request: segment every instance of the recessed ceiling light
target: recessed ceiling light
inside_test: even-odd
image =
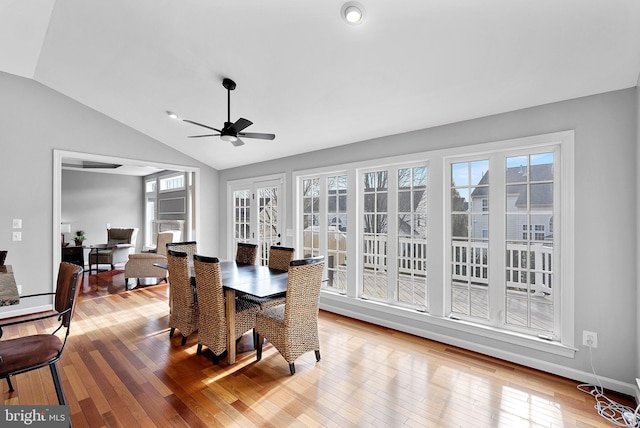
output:
[[[357,25],[362,24],[365,20],[366,15],[364,7],[359,2],[350,1],[341,6],[341,16],[348,24],[353,25]]]

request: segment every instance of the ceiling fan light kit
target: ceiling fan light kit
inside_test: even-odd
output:
[[[230,142],[236,147],[245,144],[239,137],[271,140],[275,139],[275,134],[257,133],[251,133],[241,132],[254,123],[249,120],[242,117],[235,122],[231,122],[230,115],[230,92],[236,88],[236,83],[232,80],[228,78],[224,78],[222,83],[224,88],[227,89],[227,120],[221,130],[210,126],[187,119],[180,118],[176,113],[167,110],[166,114],[171,118],[209,129],[218,132],[215,134],[208,134],[188,136],[188,138],[199,138],[204,137],[219,136],[223,141]]]

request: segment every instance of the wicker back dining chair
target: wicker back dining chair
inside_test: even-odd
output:
[[[271,246],[269,252],[269,261],[268,265],[270,269],[282,271],[288,271],[290,262],[294,259],[294,248],[287,247]],[[240,294],[239,297],[253,303],[259,304],[261,309],[265,309],[274,306],[280,305],[285,303],[285,294],[284,293],[273,296],[267,297],[259,297],[247,294]]]
[[[199,324],[197,353],[201,354],[202,346],[207,346],[213,353],[214,364],[218,364],[219,358],[227,349],[227,319],[225,309],[225,298],[222,283],[219,259],[195,254],[194,259],[194,267],[198,297],[199,313]],[[235,339],[239,339],[244,333],[254,328],[257,313],[260,309],[259,305],[237,299],[235,317]]]
[[[268,268],[283,271],[288,271],[290,262],[294,259],[294,248],[277,246],[271,246],[269,250]]]
[[[185,241],[183,242],[174,242],[166,243],[166,247],[167,251],[172,250],[172,251],[183,252],[187,254],[189,263],[193,265],[193,257],[197,252],[197,241]]]
[[[190,334],[198,330],[199,309],[194,288],[191,282],[191,276],[189,262],[187,253],[177,251],[167,250],[167,259],[169,274],[171,308],[169,320],[170,334],[172,338],[177,327],[182,335],[182,345],[186,344],[187,338]]]
[[[320,353],[318,327],[318,305],[324,266],[324,256],[291,261],[289,269],[285,304],[271,307],[260,311],[257,316],[255,330],[257,361],[262,358],[263,339],[267,338],[285,359],[289,365],[291,375],[295,374],[295,368],[294,361],[301,355],[311,350],[315,351],[316,361],[320,361]]]
[[[15,375],[48,366],[51,372],[59,404],[64,405],[66,402],[57,366],[69,336],[70,325],[82,279],[82,268],[74,264],[61,262],[59,268],[55,293],[43,293],[32,295],[20,296],[21,300],[30,297],[50,295],[54,295],[54,312],[46,315],[7,323],[0,325],[0,338],[2,334],[2,328],[56,317],[59,324],[51,334],[36,334],[0,341],[0,379],[6,377],[10,392],[14,391],[10,378]],[[60,338],[56,333],[64,329],[64,339]]]
[[[237,264],[244,264],[255,265],[257,260],[258,246],[257,244],[252,244],[248,243],[238,242],[237,245],[236,258],[235,260]]]

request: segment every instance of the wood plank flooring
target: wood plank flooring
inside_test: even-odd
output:
[[[256,363],[251,336],[247,333],[238,344],[237,364],[229,367],[223,357],[219,366],[213,365],[210,352],[206,348],[202,355],[196,355],[197,336],[193,334],[185,346],[180,346],[180,335],[168,338],[168,287],[164,284],[125,291],[123,274],[85,275],[84,285],[72,324],[72,335],[59,365],[74,427],[363,427],[599,427],[614,426],[596,414],[594,397],[577,390],[576,382],[472,352],[326,312],[320,312],[321,361],[316,363],[313,351],[296,360],[296,374],[290,377],[287,363],[270,344],[265,344],[262,361]],[[8,393],[6,382],[0,383],[3,404],[57,404],[49,370],[45,368],[13,378],[15,393]],[[41,321],[37,326],[6,329],[3,339],[47,329]],[[626,405],[635,405],[632,399],[611,393],[610,397]]]

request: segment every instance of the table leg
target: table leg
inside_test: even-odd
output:
[[[235,328],[235,313],[236,309],[235,294],[235,290],[231,289],[225,289],[225,304],[226,310],[227,332],[227,346],[228,364],[230,365],[235,363],[236,357]]]

